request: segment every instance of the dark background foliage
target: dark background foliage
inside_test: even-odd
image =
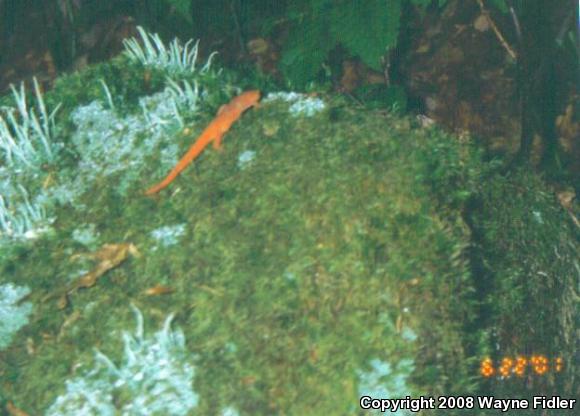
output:
[[[120,53],[122,38],[134,34],[136,24],[142,24],[166,37],[200,38],[203,51],[219,50],[223,61],[230,65],[256,67],[289,87],[297,89],[331,87],[352,94],[367,105],[406,108],[423,113],[454,130],[466,130],[482,138],[488,147],[509,155],[508,166],[532,163],[556,178],[579,174],[578,109],[579,37],[575,23],[577,5],[571,0],[544,1],[540,0],[519,1],[505,0],[459,2],[455,0],[369,0],[361,7],[358,2],[322,0],[275,1],[269,0],[136,0],[132,1],[46,0],[20,2],[0,0],[0,89],[33,75],[48,81],[62,71],[69,71]],[[490,95],[488,83],[490,76],[492,84],[505,92]],[[468,56],[474,47],[480,57]],[[487,24],[477,16],[489,16]],[[517,136],[519,144],[509,142]]]

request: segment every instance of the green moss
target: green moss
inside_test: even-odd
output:
[[[488,333],[494,328],[519,324],[514,314],[522,313],[529,296],[545,314],[556,310],[540,307],[539,275],[528,281],[517,266],[534,257],[553,277],[573,261],[563,248],[573,240],[562,229],[562,214],[535,177],[502,178],[488,174],[486,186],[479,186],[486,169],[476,150],[435,129],[419,129],[411,119],[349,108],[341,99],[325,97],[330,108],[311,117],[289,117],[288,104],[275,100],[245,114],[224,138],[222,151],[207,150],[164,191],[149,199],[142,192],[162,178],[159,154],[149,155],[125,194],[114,190],[125,172],[97,178],[88,191],[71,205],[58,206],[54,233],[28,247],[22,247],[0,257],[0,278],[30,286],[35,307],[31,322],[0,357],[0,374],[7,375],[0,394],[33,415],[46,410],[64,388],[64,380],[82,374],[97,347],[114,360],[122,355],[121,331],[135,327],[128,304],[133,301],[144,313],[149,326],[156,329],[170,312],[176,312],[176,324],[184,330],[188,350],[196,356],[195,390],[200,396],[199,414],[214,414],[231,405],[244,414],[355,414],[357,409],[361,371],[368,370],[371,362],[414,363],[407,394],[474,394],[477,390],[477,360],[488,349]],[[104,77],[112,93],[135,98],[161,88],[154,80],[148,90],[141,68],[118,69],[127,63],[120,59],[62,80],[49,98],[64,102],[68,112],[103,95],[97,80]],[[47,295],[57,291],[97,263],[72,261],[71,256],[86,249],[71,236],[92,224],[95,245],[132,241],[140,252],[100,278],[95,286],[71,295],[69,306],[61,312]],[[490,292],[490,305],[508,290],[516,300],[495,303],[494,319],[479,327],[479,294],[472,259],[478,255],[495,266],[488,268],[496,292]],[[519,228],[507,219],[529,205],[529,199],[512,197],[528,181],[538,189],[533,194],[544,223],[540,228]],[[161,246],[152,235],[152,230],[183,223],[185,232],[176,245]],[[203,115],[188,134],[174,133],[182,154],[205,126]],[[542,241],[558,238],[566,257],[557,262]],[[172,294],[149,297],[142,292],[158,284],[173,288]],[[471,230],[466,223],[466,205],[482,197],[487,204],[471,207]],[[240,168],[238,157],[245,151],[255,151],[254,160]],[[481,251],[470,252],[474,229],[481,234]],[[520,220],[532,224],[538,220],[532,211]],[[418,338],[412,343],[400,333],[411,330]],[[217,107],[221,92],[206,101]],[[132,112],[130,103],[120,111]]]
[[[495,357],[540,354],[546,356],[552,366],[556,357],[561,357],[565,364],[565,372],[538,379],[535,388],[525,392],[529,397],[539,390],[547,394],[574,395],[573,379],[578,370],[574,357],[576,353],[578,308],[574,293],[580,278],[578,234],[574,230],[566,212],[556,202],[555,195],[538,176],[527,171],[518,171],[506,177],[494,177],[493,181],[484,182],[481,186],[482,207],[474,217],[480,254],[480,263],[484,266],[481,274],[486,304],[486,325],[493,329],[493,343],[499,346],[499,350],[492,352]],[[509,383],[499,383],[488,386],[491,390],[507,395],[523,393],[519,386]]]

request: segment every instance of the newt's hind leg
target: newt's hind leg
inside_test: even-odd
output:
[[[221,150],[221,139],[222,141],[223,134],[217,134],[213,141],[213,148],[217,150]]]

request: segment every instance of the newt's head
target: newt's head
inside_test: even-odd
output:
[[[246,91],[232,99],[229,105],[236,108],[239,111],[244,111],[253,106],[257,105],[260,99],[261,95],[260,90],[250,90]]]
[[[258,103],[260,99],[261,95],[260,91],[258,90],[250,90],[242,93],[238,98],[240,98],[243,103],[247,105],[252,106]]]

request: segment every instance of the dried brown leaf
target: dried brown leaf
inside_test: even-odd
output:
[[[27,413],[22,410],[18,408],[10,401],[8,401],[6,405],[6,410],[8,415],[11,416],[28,416],[28,413]]]
[[[70,285],[63,291],[59,293],[58,309],[62,309],[66,307],[68,303],[68,296],[81,288],[88,288],[94,286],[99,278],[103,276],[105,273],[119,265],[128,258],[129,255],[139,257],[139,253],[135,245],[131,243],[122,243],[118,244],[104,244],[101,249],[93,253],[72,256],[71,260],[80,257],[84,257],[100,261],[91,271],[83,275]]]
[[[170,294],[176,291],[172,288],[167,286],[160,285],[156,285],[143,291],[144,296],[157,296],[161,295]]]

